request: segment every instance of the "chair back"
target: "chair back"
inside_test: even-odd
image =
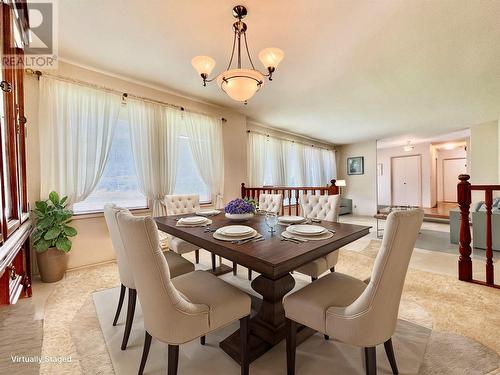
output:
[[[376,345],[386,341],[394,334],[402,292],[409,263],[423,219],[424,213],[422,209],[413,209],[411,210],[393,212],[388,215],[382,243],[374,263],[371,277],[367,287],[359,297],[350,305],[345,308],[330,307],[327,312],[327,327],[328,325],[328,316],[338,316],[342,315],[349,321],[340,329],[348,331],[351,337],[350,344],[368,347]],[[352,337],[356,338],[356,342],[352,342]],[[338,327],[329,327],[333,330]]]
[[[129,211],[114,204],[105,204],[104,209],[104,215],[115,253],[119,272],[120,282],[127,288],[135,289],[134,280],[128,262],[120,233],[116,216],[118,212],[124,211],[125,212]]]
[[[193,213],[197,212],[200,208],[199,195],[191,194],[193,195],[166,195],[164,200],[167,210],[167,215],[169,216],[176,215]]]
[[[312,195],[308,194],[306,195],[302,195],[300,199],[300,204],[303,217],[335,222],[337,223],[340,209],[340,194],[332,195]]]
[[[280,211],[282,206],[283,201],[283,197],[282,194],[270,194],[264,193],[259,195],[259,210],[262,211],[275,213],[279,214]]]
[[[144,316],[144,324],[146,331],[161,341],[171,344],[181,344],[200,336],[200,332],[206,332],[209,327],[209,310],[207,305],[192,303],[186,297],[179,293],[171,281],[168,265],[160,247],[157,226],[152,217],[137,217],[128,212],[119,212],[117,216],[118,226],[123,240],[125,252],[130,265]]]

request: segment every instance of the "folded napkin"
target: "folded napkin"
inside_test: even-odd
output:
[[[208,219],[206,219],[208,220],[199,224],[182,224],[179,219],[179,221],[177,221],[176,226],[179,227],[202,227],[207,226],[211,224],[212,224],[212,220]]]

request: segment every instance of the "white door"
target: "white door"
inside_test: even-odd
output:
[[[392,158],[391,166],[392,194],[392,205],[399,206],[421,206],[421,155],[411,155],[413,156],[396,157]]]
[[[457,193],[458,175],[466,173],[466,158],[459,158],[457,159],[443,159],[443,200],[446,202],[457,202]]]

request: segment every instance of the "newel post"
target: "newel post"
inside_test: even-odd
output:
[[[243,183],[245,182],[241,183],[241,197],[243,200],[246,196],[246,192],[245,183]]]
[[[333,179],[329,182],[331,183],[328,190],[328,195],[335,195],[339,194],[339,187],[336,186],[336,179]]]
[[[469,221],[469,216],[471,201],[471,192],[469,180],[471,176],[464,174],[462,174],[458,177],[460,181],[457,186],[457,197],[461,215],[460,232],[459,249],[460,255],[458,263],[459,280],[466,281],[472,280],[472,264],[470,254],[471,256],[471,237]]]

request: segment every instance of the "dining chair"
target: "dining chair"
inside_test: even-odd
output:
[[[199,195],[195,194],[189,194],[185,195],[166,195],[164,201],[167,211],[167,216],[186,214],[194,214],[200,210]],[[175,236],[170,236],[168,247],[180,255],[195,251],[195,263],[199,264],[199,254],[200,248],[197,246]],[[215,270],[216,266],[216,261],[215,254],[211,253],[212,270]]]
[[[117,308],[112,325],[116,326],[122,307],[127,289],[128,289],[128,301],[126,321],[121,347],[122,351],[126,349],[132,326],[135,310],[137,294],[134,281],[128,261],[126,256],[122,239],[118,227],[116,216],[118,212],[129,212],[127,209],[119,207],[114,204],[106,204],[104,207],[104,215],[115,253],[118,267],[120,282],[120,294]],[[167,251],[163,253],[167,261],[171,276],[174,277],[194,271],[194,265],[183,257],[171,251]]]
[[[383,343],[393,373],[398,375],[398,370],[391,338],[395,330],[402,291],[410,259],[423,219],[424,213],[422,209],[411,209],[413,210],[393,212],[388,216],[383,240],[375,261],[370,279],[365,281],[337,272],[329,274],[284,298],[287,332],[286,346],[287,350],[287,374],[291,375],[295,373],[296,336],[298,325],[304,325],[347,344],[364,347],[366,374],[373,375],[377,374],[376,363],[376,345]]]
[[[340,208],[340,195],[301,195],[300,202],[302,216],[309,219],[315,219],[333,222],[337,222],[338,220]],[[297,272],[310,276],[312,281],[317,280],[319,276],[329,270],[333,273],[338,260],[339,254],[338,250],[336,250],[296,269]]]
[[[283,194],[272,194],[264,193],[259,195],[259,200],[258,205],[259,211],[264,212],[269,212],[279,214],[281,210],[283,202]],[[237,264],[233,262],[233,275],[237,275]],[[252,280],[252,270],[248,268],[248,280]]]
[[[205,335],[238,320],[240,321],[241,374],[249,374],[249,363],[247,353],[249,320],[251,300],[247,294],[206,271],[194,271],[172,279],[165,259],[161,253],[157,226],[151,217],[137,217],[125,212],[119,212],[117,216],[119,229],[124,241],[124,247],[132,272],[144,316],[145,339],[139,374],[143,373],[153,337],[168,345],[168,375],[177,375],[179,345],[200,337],[201,344],[205,345]]]

